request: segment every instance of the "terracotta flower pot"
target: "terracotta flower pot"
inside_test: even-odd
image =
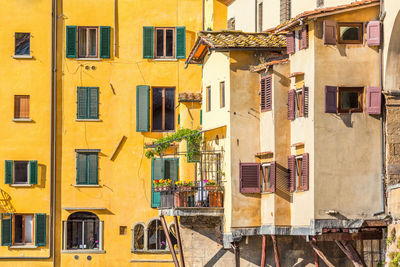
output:
[[[218,190],[218,185],[206,185],[205,188],[207,191],[214,191]]]
[[[191,191],[191,186],[181,185],[179,186],[178,187],[178,191],[186,192]]]

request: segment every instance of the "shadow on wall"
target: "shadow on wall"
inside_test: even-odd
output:
[[[400,10],[397,16],[393,26],[392,33],[390,39],[388,48],[387,61],[386,69],[385,84],[385,90],[396,90],[400,89],[400,76],[397,74],[400,73]]]
[[[45,188],[46,184],[46,174],[47,166],[43,164],[38,164],[38,184],[36,186],[41,188]]]
[[[12,198],[11,197],[8,193],[1,189],[0,190],[0,207],[3,213],[4,212],[11,213],[15,212],[15,209],[11,202]]]

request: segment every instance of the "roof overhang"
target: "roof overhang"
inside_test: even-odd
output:
[[[235,0],[217,0],[220,2],[228,6],[232,4]]]

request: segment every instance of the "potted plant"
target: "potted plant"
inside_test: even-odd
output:
[[[177,186],[178,191],[187,191],[185,192],[191,191],[192,185],[193,187],[193,182],[181,181],[176,181],[178,182],[175,182],[176,187]]]
[[[215,181],[211,180],[204,180],[205,184],[205,189],[208,191],[214,191],[218,190],[218,186]]]
[[[154,191],[159,192],[163,191],[167,191],[171,190],[171,180],[169,179],[160,179],[158,180],[154,180]]]

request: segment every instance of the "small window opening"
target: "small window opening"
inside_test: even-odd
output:
[[[264,164],[266,165],[262,165],[262,191],[264,192],[268,192],[271,188],[271,164]]]
[[[79,27],[78,30],[78,42],[79,48],[78,46],[79,56],[81,58],[97,58],[98,56],[98,28],[96,27]]]
[[[301,188],[302,184],[302,178],[303,180],[302,174],[302,170],[303,156],[299,156],[297,157],[296,158],[296,188],[299,189]]]
[[[353,88],[339,87],[339,113],[356,112],[362,112],[363,108],[362,109],[363,97],[363,89],[362,87],[358,88]]]
[[[14,184],[26,184],[28,183],[29,171],[29,167],[28,169],[29,163],[28,161],[14,161]]]
[[[30,55],[30,33],[15,33],[15,55]]]
[[[156,88],[156,87],[152,89],[152,127],[153,131],[173,131],[175,128],[175,88]]]
[[[143,250],[144,248],[144,226],[140,224],[139,224],[135,226],[133,232],[134,230],[134,250]]]
[[[173,28],[156,28],[155,32],[156,48],[155,46],[156,54],[156,58],[175,58],[175,29]]]
[[[14,243],[15,245],[19,245],[32,244],[33,242],[33,215],[24,215],[16,214],[14,217]]]
[[[363,23],[338,23],[338,27],[339,43],[344,44],[362,44]]]
[[[149,225],[147,230],[148,232],[148,249],[151,250],[165,250],[167,246],[166,243],[166,236],[162,228],[161,221],[159,220],[153,220]]]

